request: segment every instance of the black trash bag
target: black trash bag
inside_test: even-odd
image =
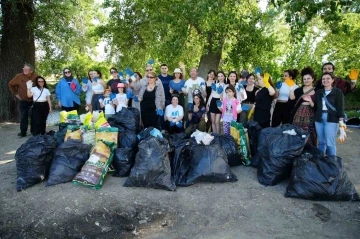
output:
[[[263,144],[260,161],[257,172],[259,182],[263,185],[267,186],[271,186],[275,185],[290,176],[293,162],[293,160],[301,154],[308,138],[309,134],[300,128],[290,124],[286,124],[275,128],[272,128],[271,133]],[[291,135],[282,133],[286,130],[294,130],[297,135]]]
[[[170,147],[175,147],[184,140],[187,136],[185,132],[180,132],[182,133],[171,134],[167,136],[167,138],[169,142]]]
[[[356,117],[351,117],[353,118],[349,118],[346,122],[346,125],[349,126],[356,126],[360,127],[360,118]]]
[[[213,133],[210,135],[214,135],[214,139],[211,141],[210,145],[219,144],[220,146],[224,151],[227,157],[227,159],[229,166],[235,166],[242,165],[242,160],[241,160],[237,144],[234,138],[230,135],[221,135]]]
[[[137,135],[130,131],[126,131],[126,132],[118,134],[118,148],[129,148],[136,149],[137,147],[138,142]]]
[[[55,133],[57,133],[53,130],[51,130],[49,131],[45,134],[53,137],[55,137]]]
[[[233,182],[237,181],[236,176],[232,173],[228,164],[226,155],[219,144],[207,145],[196,145],[194,141],[189,140],[181,143],[176,149],[174,161],[174,180],[176,185],[183,186],[187,186],[192,185],[198,182]]]
[[[65,136],[67,131],[67,128],[63,128],[59,131],[57,131],[54,135],[54,139],[55,137],[57,147],[61,145],[63,143],[64,143]]]
[[[154,128],[155,127],[149,127],[143,130],[138,134],[138,138],[139,142],[150,137],[152,137],[150,133]]]
[[[268,136],[275,131],[273,131],[274,128],[269,127],[261,130],[258,136],[258,138],[256,154],[252,157],[251,162],[251,166],[257,168],[259,164],[262,152],[263,152],[262,147],[264,146]]]
[[[122,107],[121,111],[120,111],[108,118],[108,122],[112,127],[116,127],[119,129],[119,133],[121,128],[125,128],[125,130],[130,131],[134,133],[137,133],[139,128],[139,121],[137,120],[137,116],[130,110],[127,108]],[[111,123],[111,124],[109,123],[110,121]]]
[[[110,126],[118,129],[118,133],[121,134],[119,133],[124,133],[126,132],[126,128],[123,128],[125,127],[119,125],[115,123],[115,119],[110,117],[109,116],[108,120],[107,120]]]
[[[18,148],[15,155],[17,171],[17,191],[21,191],[38,183],[45,179],[48,175],[51,162],[56,145],[55,139],[52,136],[46,135],[31,136],[27,141]]]
[[[76,174],[80,172],[83,165],[88,160],[90,156],[90,151],[93,145],[88,144],[84,144],[80,141],[76,140],[68,140],[62,144],[56,149],[54,153],[54,157],[50,169],[49,178],[45,186],[57,185],[55,184],[66,183],[72,181]]]
[[[139,150],[136,156],[135,163],[134,167],[131,170],[130,175],[124,185],[126,187],[147,187],[159,189],[163,189],[171,191],[175,191],[176,187],[171,177],[171,173],[170,162],[168,157],[168,153],[169,149],[168,141],[165,139],[154,137],[150,137],[141,141],[138,146]]]
[[[260,131],[262,130],[262,128],[257,121],[249,121],[248,120],[247,125],[249,140],[251,155],[254,156],[256,155],[258,147],[258,143]]]
[[[114,150],[114,155],[112,163],[113,168],[115,169],[115,173],[112,175],[115,177],[124,177],[129,176],[131,169],[133,166],[135,162],[135,153],[133,149],[131,148],[118,148]]]
[[[132,112],[135,117],[137,129],[136,133],[137,131],[137,133],[141,131],[140,126],[140,111],[136,108],[132,107],[128,107],[127,109]]]
[[[315,200],[351,201],[359,201],[360,198],[354,186],[349,179],[343,167],[343,163],[341,157],[331,156],[323,156],[323,152],[312,146],[307,145],[302,154],[302,155],[295,159],[289,184],[286,190],[285,197],[291,197]]]

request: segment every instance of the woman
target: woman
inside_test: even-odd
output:
[[[240,113],[240,117],[239,122],[244,124],[245,123],[248,121],[248,115],[251,108],[252,110],[253,105],[255,102],[255,94],[256,92],[259,88],[255,86],[255,75],[252,73],[246,76],[246,83],[245,90],[247,97],[242,103],[242,112]]]
[[[213,83],[216,83],[215,76],[216,76],[216,72],[214,70],[210,70],[208,73],[206,83],[206,95],[207,95],[206,99],[205,104],[208,105],[210,101],[209,101],[212,90],[212,87]],[[210,114],[208,107],[207,110],[207,117],[208,119],[206,123],[206,132],[208,132],[212,124],[211,117],[211,112]]]
[[[214,133],[220,134],[220,121],[222,113],[217,106],[217,101],[221,101],[223,98],[223,91],[228,87],[225,83],[225,79],[226,77],[224,72],[220,70],[217,74],[217,83],[213,83],[211,87],[212,89],[207,105],[206,109],[210,112],[212,131]]]
[[[283,76],[284,82],[280,82],[276,84],[277,91],[276,94],[277,99],[273,113],[272,118],[272,127],[276,127],[280,125],[281,124],[285,124],[290,123],[290,112],[292,109],[294,105],[293,106],[293,101],[289,101],[290,90],[294,90],[299,87],[294,82],[299,73],[300,72],[296,69],[288,69],[283,72]]]
[[[67,111],[77,110],[78,111],[80,104],[80,95],[81,87],[78,81],[72,76],[72,71],[68,68],[64,68],[63,71],[63,76],[59,81],[56,87],[55,93],[58,101],[58,105],[62,110]]]
[[[93,93],[92,90],[92,85],[94,74],[92,70],[91,69],[88,73],[88,78],[83,78],[82,87],[82,91],[85,92],[86,92],[86,98],[85,96],[86,105],[85,109],[88,111],[92,112],[91,98]]]
[[[193,93],[193,108],[189,109],[188,116],[189,124],[185,131],[186,134],[189,135],[194,131],[196,130],[196,129],[204,132],[206,129],[206,124],[205,119],[206,109],[204,100],[202,97],[200,90],[196,89]]]
[[[266,72],[264,75],[260,75],[258,79],[258,84],[261,89],[260,89],[256,92],[254,108],[254,121],[257,121],[261,127],[266,128],[266,127],[270,127],[270,123],[271,113],[270,115],[271,106],[275,93],[274,85],[273,84],[270,77]]]
[[[100,71],[96,70],[93,72],[94,78],[94,79],[92,83],[92,89],[93,93],[92,98],[92,109],[93,111],[97,111],[102,110],[99,100],[100,99],[103,97],[106,86],[105,82],[101,79],[102,75]]]
[[[241,83],[238,83],[238,76],[236,72],[237,71],[230,71],[228,75],[228,79],[227,83],[228,85],[232,85],[235,88],[236,92],[236,98],[241,102],[247,99],[247,96],[244,87]],[[224,97],[226,97],[225,88],[223,93]]]
[[[183,93],[182,92],[182,88],[184,87],[185,83],[182,72],[180,69],[181,68],[176,68],[173,73],[173,81],[172,79],[169,83],[169,88],[170,88],[169,92],[172,94],[177,94],[179,103],[183,108],[185,103],[185,98]]]
[[[290,119],[293,125],[297,126],[310,133],[310,135],[307,142],[313,146],[317,147],[317,139],[315,127],[315,113],[313,107],[314,105],[309,102],[315,102],[315,89],[313,86],[314,81],[316,78],[314,71],[309,67],[302,69],[301,74],[303,86],[295,90],[290,90],[290,99],[296,102],[292,112],[294,112]]]
[[[40,135],[38,134],[44,135],[46,132],[46,122],[49,112],[52,112],[52,108],[50,96],[51,95],[47,87],[46,81],[43,77],[39,76],[34,80],[35,87],[32,87],[32,82],[31,80],[27,82],[27,96],[33,98],[32,112],[31,116],[32,132],[31,132],[33,136]]]
[[[110,68],[110,73],[112,78],[108,81],[106,85],[108,86],[106,87],[111,89],[111,93],[116,94],[118,93],[117,84],[120,83],[125,83],[120,81],[122,80],[120,80],[118,75],[118,71],[115,67],[111,67],[113,68]]]
[[[183,108],[179,103],[179,95],[175,94],[174,93],[171,97],[171,104],[167,105],[165,110],[166,126],[166,128],[169,133],[170,134],[183,132],[184,130],[182,122],[184,116],[184,112]]]
[[[147,74],[147,81],[145,85],[141,87],[138,98],[140,102],[141,112],[141,116],[144,128],[152,127],[156,128],[160,130],[160,126],[158,121],[158,117],[163,115],[163,109],[165,105],[165,96],[164,89],[161,82],[158,78],[155,72],[149,71]]]
[[[313,102],[309,96],[308,98],[310,105],[315,106],[315,126],[318,139],[319,143],[318,148],[325,153],[330,156],[336,156],[336,143],[335,139],[337,132],[340,126],[340,135],[339,139],[342,143],[346,136],[345,129],[346,127],[344,123],[344,97],[343,93],[340,89],[333,87],[334,77],[332,73],[323,73],[321,78],[324,89],[318,90],[315,95],[315,101]]]

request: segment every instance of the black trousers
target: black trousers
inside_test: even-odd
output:
[[[27,131],[28,127],[29,119],[29,110],[33,102],[31,101],[19,101],[18,107],[19,105],[20,119],[20,128],[21,134],[25,135]],[[31,125],[30,127],[30,133],[31,131]]]
[[[69,112],[67,111],[77,110],[78,112],[79,108],[79,104],[78,104],[74,102],[73,103],[73,107],[67,107],[63,106],[60,108],[64,111],[66,111]]]
[[[290,104],[287,102],[277,102],[274,109],[272,117],[272,127],[276,127],[280,125],[281,124],[285,124],[289,123],[290,117]]]
[[[32,113],[31,117],[32,131],[31,130],[32,135],[40,135],[38,134],[44,135],[46,132],[46,123],[47,117],[49,113],[49,106],[48,102],[34,102],[33,107]]]
[[[141,116],[144,128],[153,127],[158,129],[161,130],[160,126],[159,117],[157,114],[156,109],[152,108],[144,108],[146,109],[141,108]]]

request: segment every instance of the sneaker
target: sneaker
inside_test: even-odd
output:
[[[17,136],[22,137],[26,137],[26,133],[23,133],[21,132],[17,134]]]

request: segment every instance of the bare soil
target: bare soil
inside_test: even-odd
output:
[[[188,187],[177,188],[176,192],[142,188],[126,188],[122,186],[127,178],[118,178],[107,175],[103,187],[97,191],[70,183],[48,187],[43,182],[21,192],[16,192],[16,166],[14,155],[17,148],[29,138],[17,138],[19,126],[15,124],[0,124],[0,238],[164,238],[330,238],[360,238],[360,202],[339,202],[311,201],[283,197],[288,181],[272,187],[264,187],[257,182],[256,169],[242,166],[231,168],[238,178],[238,182],[221,184],[201,183]],[[349,176],[359,191],[360,187],[360,147],[360,129],[348,129],[348,137],[346,143],[338,145],[338,155],[342,157]]]

